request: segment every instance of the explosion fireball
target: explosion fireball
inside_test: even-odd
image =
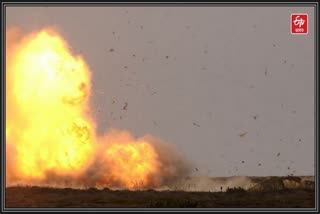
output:
[[[55,29],[46,28],[39,31],[24,35],[17,29],[9,29],[6,37],[6,184],[50,185],[59,186],[87,187],[92,186],[96,187],[139,188],[157,188],[188,173],[188,164],[181,156],[156,138],[149,136],[136,139],[127,131],[112,130],[102,136],[96,136],[96,124],[91,112],[89,102],[91,91],[91,71],[82,56],[73,54],[68,44],[58,33]]]

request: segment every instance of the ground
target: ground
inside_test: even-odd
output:
[[[109,208],[197,208],[287,208],[315,208],[315,191],[311,189],[289,189],[266,191],[248,191],[241,189],[233,189],[233,191],[221,192],[195,192],[173,191],[163,191],[147,190],[143,191],[111,190],[107,189],[99,190],[94,188],[83,190],[67,188],[63,189],[40,187],[7,187],[5,200],[6,208],[21,207],[41,207],[45,208],[68,207],[92,207],[96,208],[100,207]]]

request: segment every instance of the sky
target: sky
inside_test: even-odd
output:
[[[92,90],[91,105],[97,120],[99,134],[110,128],[126,129],[138,137],[148,133],[174,145],[199,169],[194,175],[207,176],[236,176],[247,175],[260,176],[293,174],[298,175],[314,175],[314,136],[315,74],[314,7],[172,7],[168,6],[154,7],[130,7],[126,6],[112,7],[107,5],[103,7],[6,7],[6,27],[17,26],[28,32],[50,26],[55,26],[71,46],[74,53],[81,53],[90,67],[92,74]],[[291,35],[290,30],[290,13],[307,13],[309,17],[309,33],[305,35]],[[127,101],[127,110],[122,110]]]

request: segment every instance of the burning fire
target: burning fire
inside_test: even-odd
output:
[[[186,167],[174,158],[162,157],[152,141],[148,141],[144,138],[135,139],[127,132],[116,131],[111,134],[107,133],[103,136],[96,136],[96,125],[90,111],[89,100],[91,92],[91,73],[89,67],[81,56],[73,54],[68,44],[54,29],[47,28],[23,37],[16,29],[7,31],[6,52],[6,126],[7,186],[11,183],[40,184],[54,184],[60,186],[65,181],[77,186],[102,186],[127,188],[132,189],[136,188],[159,187],[169,180],[186,171]]]

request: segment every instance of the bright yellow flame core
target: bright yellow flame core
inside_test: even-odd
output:
[[[96,143],[95,123],[91,118],[88,106],[91,84],[90,70],[81,56],[73,56],[66,42],[53,29],[45,29],[25,37],[18,44],[7,44],[7,68],[6,89],[7,93],[6,110],[6,138],[7,144],[14,145],[15,149],[14,177],[23,181],[39,181],[48,179],[48,173],[75,178],[80,177],[90,167],[100,150],[100,146],[104,144],[102,157],[106,170],[101,179],[96,182],[113,186],[116,183],[128,188],[154,186],[154,177],[160,169],[158,158],[157,154],[152,145],[147,142],[134,140],[131,136],[119,142],[119,135],[109,138],[106,142]]]
[[[9,94],[9,98],[7,102],[7,109],[9,109],[7,116],[7,127],[16,127],[9,132],[15,132],[15,140],[17,155],[17,173],[22,177],[43,179],[47,171],[53,171],[58,174],[65,175],[71,174],[74,175],[80,170],[88,164],[88,157],[93,151],[93,126],[85,114],[88,103],[88,98],[90,87],[90,76],[89,70],[84,61],[79,57],[72,56],[65,42],[56,34],[51,30],[44,30],[25,39],[17,49],[12,58],[10,59],[7,72],[9,84],[7,90]],[[9,110],[11,107],[15,109],[15,112]],[[18,114],[18,117],[11,114]]]

